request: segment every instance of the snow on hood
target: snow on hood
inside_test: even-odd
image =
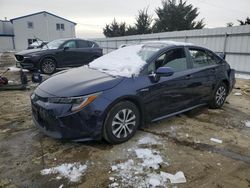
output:
[[[138,74],[143,66],[147,63],[143,60],[142,59],[139,55],[140,50],[141,50],[143,45],[134,45],[132,46],[128,46],[111,52],[95,60],[89,64],[89,67],[111,75],[116,76],[130,77],[134,74]]]

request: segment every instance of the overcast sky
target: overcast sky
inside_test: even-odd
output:
[[[119,21],[124,21],[128,24],[133,24],[135,21],[135,17],[140,9],[142,9],[148,6],[149,8],[149,13],[156,17],[154,10],[161,5],[161,0],[50,0],[52,1],[44,0],[0,0],[0,19],[4,19],[6,17],[9,19],[45,10],[52,13],[70,20],[77,23],[76,32],[77,37],[87,38],[96,37],[103,37],[102,30],[104,26],[112,21],[114,17]],[[196,7],[198,7],[200,12],[199,19],[204,18],[207,27],[211,28],[216,27],[224,27],[229,22],[233,22],[238,26],[237,19],[244,19],[248,16],[250,16],[250,0],[187,0],[187,2],[192,4]]]

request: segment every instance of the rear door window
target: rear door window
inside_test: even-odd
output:
[[[91,48],[95,47],[99,47],[97,43],[90,41],[89,40],[90,47],[93,47]]]
[[[79,39],[78,44],[79,48],[89,48],[90,47],[90,43],[88,41],[80,40]]]
[[[214,65],[220,62],[220,59],[210,52],[205,50],[201,49],[190,48],[189,51],[193,64],[194,69],[195,68],[204,67],[212,65]]]

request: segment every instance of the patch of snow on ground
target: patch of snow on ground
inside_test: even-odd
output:
[[[143,144],[156,145],[160,143],[160,142],[155,136],[149,135],[145,135],[145,136],[139,139],[138,144],[142,145]]]
[[[148,180],[147,180],[149,185],[153,187],[159,186],[163,184],[162,181],[162,179],[159,175],[155,174],[149,174],[148,176]]]
[[[144,180],[143,177],[137,175],[144,172],[142,166],[138,165],[131,159],[129,159],[129,160],[122,163],[117,164],[114,172],[115,172],[116,179],[120,181],[119,183],[123,185],[133,186],[134,185],[139,185],[143,184]],[[113,183],[108,186],[110,187],[115,187],[119,185],[117,182],[113,182]],[[113,185],[115,184],[116,186]],[[141,186],[136,186],[139,187]]]
[[[72,182],[78,182],[83,174],[84,174],[87,168],[87,165],[83,165],[79,163],[65,163],[59,166],[46,169],[42,170],[41,173],[43,175],[56,174],[60,174],[56,177],[63,177],[67,178]]]
[[[250,128],[250,121],[245,121],[245,126],[249,128]]]
[[[210,141],[217,143],[222,144],[223,141],[219,139],[215,138],[210,138]]]
[[[169,179],[171,183],[175,184],[180,183],[186,183],[186,179],[183,172],[181,171],[180,171],[175,174],[174,175],[169,173],[161,172],[160,174],[163,180],[166,181],[168,179]]]
[[[182,183],[186,183],[186,179],[183,172],[181,171],[180,171],[173,175],[174,174],[166,173],[161,171],[160,174],[153,173],[149,174],[148,175],[146,182],[147,182],[149,186],[153,187],[162,186],[166,187],[169,179],[170,183],[175,184]]]
[[[248,74],[235,74],[235,77],[241,79],[243,79],[250,80],[250,75]]]
[[[242,93],[238,92],[234,93],[235,96],[242,96]]]
[[[159,185],[166,187],[167,180],[164,182],[160,176],[158,169],[159,169],[160,165],[165,164],[169,164],[164,161],[160,154],[159,150],[144,147],[155,147],[152,145],[157,145],[161,144],[160,139],[156,136],[148,134],[139,139],[136,146],[128,149],[128,157],[129,159],[125,161],[111,166],[112,175],[109,177],[110,182],[109,187],[135,187],[139,188],[150,187],[155,187]],[[132,156],[136,156],[132,160]],[[153,176],[148,176],[150,174]]]
[[[111,184],[110,183],[109,187],[114,188],[119,186],[119,184],[115,182]]]
[[[129,46],[122,48],[118,49],[107,54],[95,60],[89,64],[89,68],[97,69],[102,72],[115,76],[119,76],[130,77],[134,74],[138,74],[143,66],[147,63],[146,62],[142,60],[140,56],[138,54],[141,49],[143,45],[131,45],[133,46]]]
[[[12,66],[14,67],[8,67],[9,71],[12,72],[16,72],[21,70],[21,68],[16,67]],[[23,69],[23,72],[30,72],[26,69]]]
[[[18,51],[12,50],[9,50],[5,52],[9,53],[16,53]]]
[[[159,164],[164,162],[163,161],[163,160],[161,156],[160,156],[158,151],[149,149],[144,149],[138,148],[140,149],[135,149],[136,154],[138,158],[142,160],[141,166],[142,165],[144,167],[150,168],[150,167],[154,169],[158,169],[159,168]]]

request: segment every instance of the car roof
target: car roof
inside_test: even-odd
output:
[[[81,40],[94,42],[92,41],[87,39],[77,38],[61,38],[59,39],[55,39],[58,40],[66,41],[71,40]]]
[[[166,47],[177,46],[195,46],[191,43],[181,42],[171,41],[167,41],[161,40],[163,41],[153,41],[143,42],[140,44],[145,44],[147,47],[147,45],[149,46],[153,45],[154,46],[162,46],[162,48]]]

